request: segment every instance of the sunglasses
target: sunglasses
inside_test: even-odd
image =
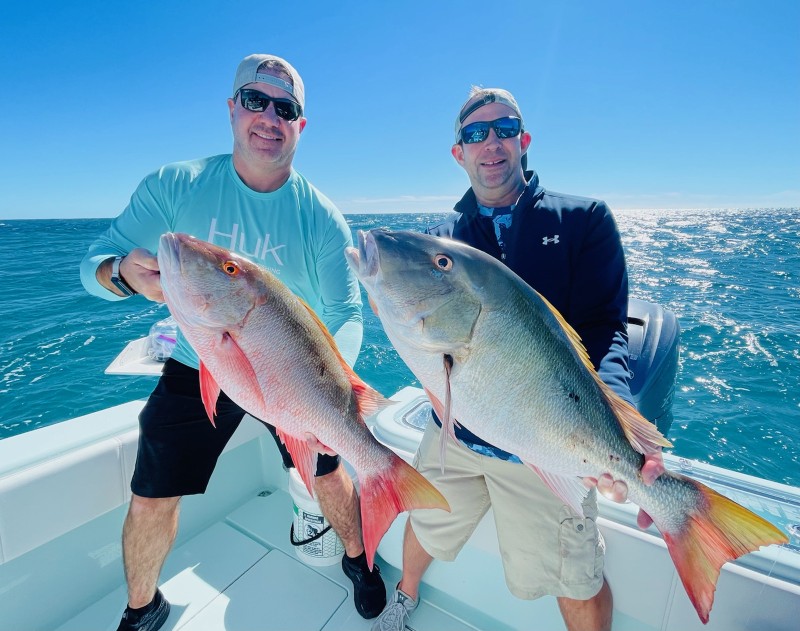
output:
[[[277,116],[287,121],[296,121],[302,114],[302,109],[300,105],[293,100],[280,98],[275,98],[253,89],[241,89],[239,93],[242,107],[252,112],[262,112],[266,111],[270,103],[273,103]]]
[[[481,121],[468,124],[461,128],[460,133],[460,140],[465,144],[479,143],[485,141],[488,136],[490,128],[494,130],[499,139],[503,139],[512,138],[518,136],[522,130],[522,123],[520,118],[512,116],[507,116],[487,122]]]

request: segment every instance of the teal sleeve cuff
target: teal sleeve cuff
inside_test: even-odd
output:
[[[360,352],[362,342],[363,330],[363,325],[361,321],[348,321],[342,325],[333,337],[337,345],[339,351],[346,363],[352,368],[356,361]]]
[[[84,287],[89,294],[111,301],[117,301],[126,299],[127,297],[118,295],[114,292],[106,288],[97,281],[96,274],[97,270],[101,263],[107,259],[112,258],[117,254],[101,254],[93,255],[90,253],[85,256],[80,265],[80,278]]]

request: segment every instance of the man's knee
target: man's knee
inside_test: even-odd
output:
[[[171,515],[176,511],[181,497],[153,498],[148,498],[132,494],[128,513],[133,517],[155,517],[162,516],[167,517]]]
[[[335,495],[343,492],[350,495],[354,490],[354,485],[352,479],[343,465],[340,463],[330,471],[323,474],[319,474],[314,477],[314,487],[317,494],[322,493],[327,493]]]
[[[337,469],[327,474],[314,478],[314,490],[323,513],[342,539],[348,535],[343,530],[357,523],[360,518],[358,507],[358,497],[353,480],[341,464]]]

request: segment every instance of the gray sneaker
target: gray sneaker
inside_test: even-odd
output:
[[[382,612],[375,620],[370,631],[404,631],[410,615],[417,607],[419,603],[398,588],[394,592],[389,602]]]

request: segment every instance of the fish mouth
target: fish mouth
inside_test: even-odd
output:
[[[182,271],[182,249],[192,242],[193,238],[185,234],[168,232],[160,236],[157,256],[161,286],[165,301],[171,313],[179,325],[190,326],[203,324],[208,325],[205,319],[202,296],[182,291],[180,287]]]
[[[168,306],[176,306],[181,304],[180,293],[172,290],[170,279],[177,277],[180,273],[181,262],[180,257],[181,242],[177,234],[168,232],[160,236],[157,256],[160,280],[163,294],[166,302]]]
[[[376,242],[372,230],[368,232],[358,230],[358,249],[354,248],[347,248],[345,254],[349,264],[353,270],[361,279],[370,278],[376,276],[380,268],[380,259]]]
[[[160,237],[157,255],[159,270],[163,287],[166,278],[170,276],[175,269],[175,267],[180,265],[180,254],[179,256],[180,243],[178,237],[175,233],[167,232]]]

